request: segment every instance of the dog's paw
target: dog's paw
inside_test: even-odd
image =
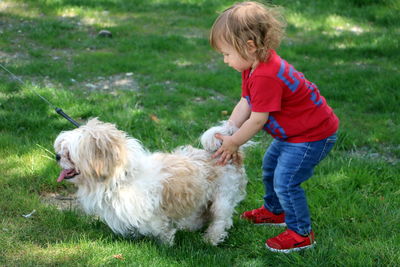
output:
[[[207,231],[207,232],[203,237],[203,238],[205,242],[210,244],[214,246],[216,246],[222,242],[224,241],[227,236],[227,232],[213,232]]]

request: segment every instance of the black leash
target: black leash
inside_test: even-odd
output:
[[[80,126],[80,124],[67,115],[62,109],[57,107],[54,105],[49,101],[34,90],[32,90],[34,93],[49,105],[60,115],[66,119],[70,122],[75,126],[79,128]],[[0,63],[0,67],[10,74],[14,80],[16,80],[23,85],[24,85],[24,83],[20,78],[15,75],[4,66]]]

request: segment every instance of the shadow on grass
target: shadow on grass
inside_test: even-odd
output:
[[[36,201],[36,197],[29,199],[22,197],[14,198],[13,201],[19,201],[21,210],[17,210],[17,214],[5,212],[2,217],[3,221],[2,227],[13,235],[3,240],[16,243],[21,254],[10,253],[4,257],[6,263],[12,263],[16,265],[26,263],[37,265],[44,265],[63,264],[68,265],[78,263],[83,266],[90,263],[95,264],[100,261],[118,262],[114,255],[120,255],[124,262],[138,263],[142,260],[147,264],[152,262],[169,264],[180,263],[190,267],[201,262],[207,266],[215,265],[222,266],[232,266],[234,249],[228,245],[223,245],[219,247],[214,247],[203,242],[201,238],[201,232],[178,232],[175,246],[171,247],[166,246],[151,238],[144,238],[136,240],[127,239],[113,234],[105,224],[94,218],[84,216],[78,212],[70,211],[59,211],[51,207],[46,207]],[[23,210],[30,209],[35,204],[36,212],[29,218],[22,218]],[[4,205],[9,205],[10,209],[17,204],[3,202]],[[12,221],[13,226],[7,224],[6,221]],[[15,220],[14,216],[22,216]],[[26,203],[21,208],[21,202]],[[225,242],[229,244],[229,239]],[[7,193],[3,195],[8,197]]]

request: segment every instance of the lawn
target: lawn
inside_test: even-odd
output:
[[[238,213],[260,206],[263,192],[260,167],[263,154],[272,138],[261,132],[254,139],[260,145],[247,149],[245,162],[249,180],[246,199],[238,206],[229,238],[217,248],[204,243],[200,232],[178,232],[175,247],[165,246],[150,238],[133,241],[114,235],[107,226],[96,218],[85,216],[74,205],[73,193],[75,189],[71,184],[55,182],[60,171],[55,161],[52,145],[59,132],[75,128],[36,94],[40,94],[80,123],[94,117],[113,123],[139,140],[151,151],[169,151],[180,145],[200,146],[198,138],[207,128],[227,118],[240,96],[241,75],[224,64],[221,55],[212,50],[208,42],[209,30],[218,13],[235,2],[226,0],[4,0],[0,2],[0,63],[23,80],[21,84],[0,68],[0,265],[5,266],[312,266],[400,266],[400,90],[399,20],[400,0],[334,0],[330,1],[292,0],[271,1],[282,8],[288,24],[286,36],[278,53],[317,85],[340,119],[339,140],[329,157],[318,166],[312,179],[305,183],[317,244],[315,249],[284,255],[266,251],[264,241],[282,230],[252,225],[239,219]],[[97,35],[102,29],[112,32],[112,38]],[[29,218],[21,216],[35,211]]]

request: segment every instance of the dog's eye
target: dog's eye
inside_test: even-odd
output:
[[[56,159],[58,162],[61,158],[62,157],[58,154],[56,154]]]

